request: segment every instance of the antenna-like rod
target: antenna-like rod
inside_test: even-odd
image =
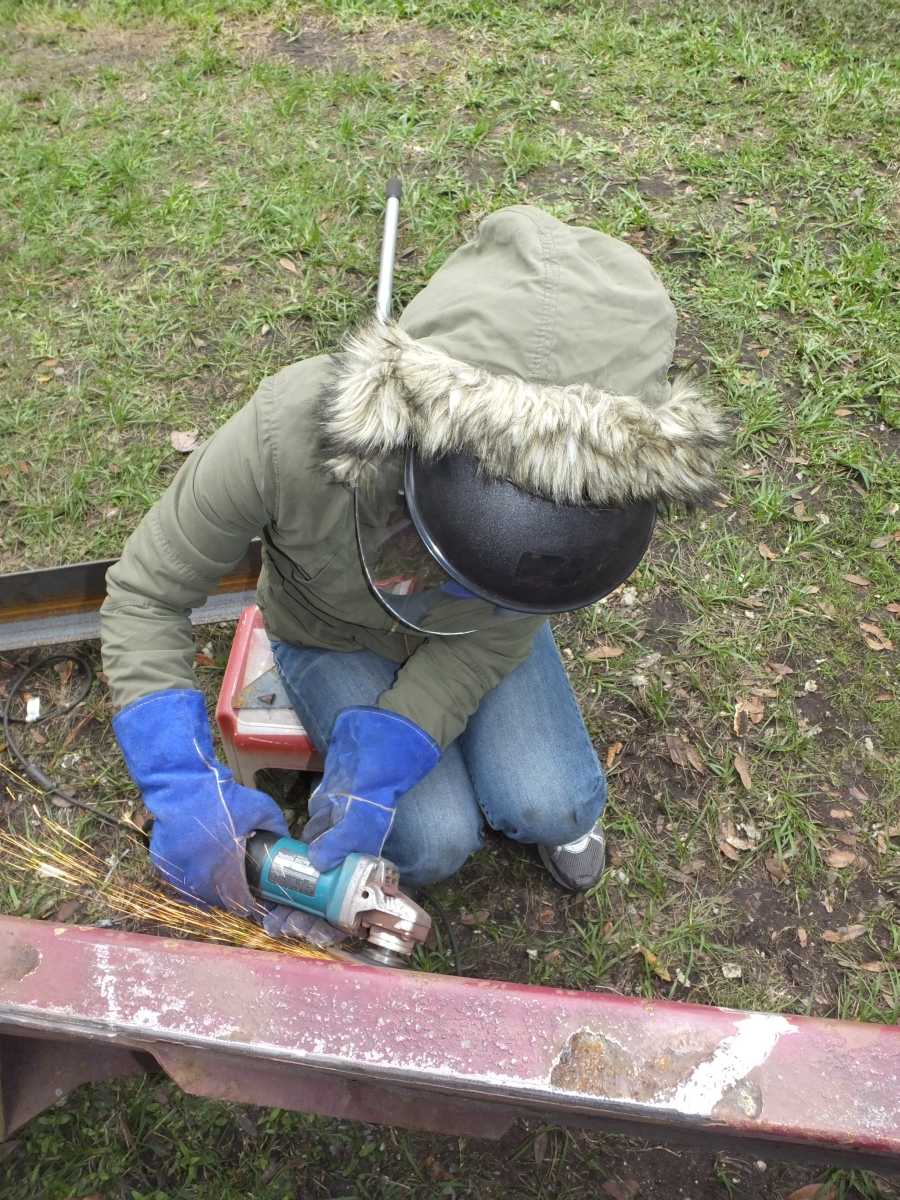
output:
[[[395,177],[388,181],[386,193],[386,201],[376,303],[376,318],[383,323],[390,319],[394,268],[399,217],[399,210],[402,188],[400,179]]]

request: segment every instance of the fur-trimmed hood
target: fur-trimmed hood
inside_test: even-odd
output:
[[[321,411],[323,463],[337,481],[362,482],[381,462],[414,444],[426,456],[458,451],[476,457],[487,473],[559,503],[608,505],[646,498],[664,504],[697,502],[715,486],[716,462],[728,436],[725,418],[686,380],[667,381],[674,346],[675,314],[664,287],[644,257],[622,242],[592,230],[568,226],[536,208],[519,207],[497,211],[482,223],[475,241],[458,250],[404,311],[399,324],[374,323],[350,340],[336,362],[335,384],[324,399]]]

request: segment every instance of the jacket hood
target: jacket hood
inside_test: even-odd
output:
[[[616,505],[644,499],[662,503],[695,503],[714,487],[716,462],[728,438],[726,419],[686,380],[667,381],[675,342],[676,317],[670,299],[648,261],[628,244],[591,229],[568,226],[538,208],[518,206],[497,211],[483,221],[474,240],[454,252],[394,323],[373,323],[351,339],[336,361],[335,381],[321,407],[323,463],[336,480],[360,483],[387,458],[414,445],[427,457],[456,452],[472,455],[489,474],[558,503]]]

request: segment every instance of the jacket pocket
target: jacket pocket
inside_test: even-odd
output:
[[[275,543],[268,526],[262,533],[266,556],[275,575],[286,588],[291,582],[296,586],[302,587],[313,582],[323,574],[334,561],[337,551],[332,551],[324,555],[317,555],[311,548],[308,558],[304,553],[304,561],[300,561]]]

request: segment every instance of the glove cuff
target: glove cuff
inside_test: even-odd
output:
[[[211,764],[215,758],[204,696],[198,689],[165,689],[137,699],[118,712],[111,723],[130,774],[139,787],[143,789],[160,769],[170,771],[174,769],[195,770],[202,759]]]
[[[372,706],[354,706],[341,711],[335,721],[328,749],[326,771],[328,763],[355,758],[361,776],[360,790],[363,795],[367,794],[363,780],[368,773],[366,767],[370,764],[379,777],[392,780],[398,795],[410,789],[435,767],[442,756],[441,746],[427,732],[410,719],[400,714]]]

